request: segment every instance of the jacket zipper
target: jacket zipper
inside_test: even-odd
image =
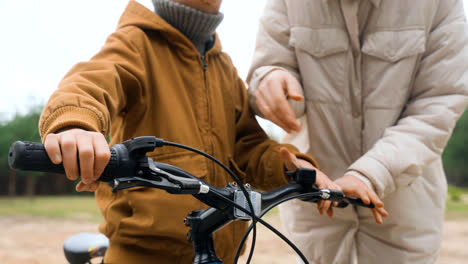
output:
[[[206,74],[207,68],[206,57],[203,55],[201,55],[201,63],[203,70],[204,84],[206,92],[207,111],[208,119],[208,124],[211,129],[212,124],[210,107],[209,90],[207,85],[207,81]],[[211,134],[209,134],[208,137],[209,144],[211,148],[210,151],[211,151],[210,155],[214,156],[214,145],[211,139]],[[215,178],[215,167],[213,162],[209,162],[211,163],[211,169],[213,177],[213,181]]]
[[[201,64],[204,71],[205,84],[206,86],[206,71],[207,67],[205,55],[201,55]]]

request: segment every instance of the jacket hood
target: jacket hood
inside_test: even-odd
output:
[[[178,30],[172,26],[157,14],[136,1],[130,0],[118,23],[118,29],[131,26],[140,28],[145,31],[160,31],[167,39],[167,40],[177,46],[179,46],[196,50],[194,44],[184,35]],[[220,53],[222,49],[217,33],[214,46],[206,53]]]

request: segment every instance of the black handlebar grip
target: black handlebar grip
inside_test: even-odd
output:
[[[104,171],[98,180],[101,181],[107,182],[111,181],[116,178],[132,176],[136,175],[137,162],[134,158],[130,158],[128,150],[126,146],[122,144],[117,144],[110,147],[111,156],[109,161]]]
[[[39,143],[31,142],[15,141],[10,148],[8,156],[8,163],[11,168],[15,169],[33,171],[48,172],[64,174],[64,169],[61,164],[57,165],[52,163],[48,156],[43,144]]]
[[[65,174],[65,172],[62,164],[54,165],[49,158],[45,149],[44,145],[40,143],[17,141],[12,144],[9,151],[8,162],[10,167],[14,169],[33,171],[47,172]],[[100,175],[99,181],[111,181],[116,177],[122,177],[136,174],[135,173],[136,163],[130,158],[126,147],[122,144],[116,144],[110,148],[111,156],[110,160],[101,176]]]

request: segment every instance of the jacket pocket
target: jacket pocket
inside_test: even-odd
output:
[[[425,47],[426,39],[424,30],[420,30],[414,29],[416,30],[389,31],[375,32],[367,35],[364,39],[362,50],[362,52],[368,55],[373,56],[392,63],[396,62],[404,58],[416,55],[425,51]]]
[[[346,78],[348,55],[350,47],[347,32],[340,28],[323,28],[293,27],[290,34],[289,45],[295,48],[296,57],[304,89],[304,95],[307,100],[322,103],[341,103],[343,95],[346,85]]]
[[[367,99],[366,107],[371,108],[393,108],[399,113],[407,101],[412,88],[412,83],[418,67],[418,63],[425,49],[426,41],[425,31],[420,29],[414,29],[410,30],[388,31],[374,32],[364,36],[364,40],[362,48],[363,58],[362,66],[363,70],[364,95]]]
[[[142,187],[127,189],[121,198],[125,200],[120,207],[110,207],[109,210],[122,210],[122,213],[114,213],[114,215],[121,215],[122,217],[118,219],[105,219],[108,221],[117,221],[118,225],[118,230],[116,241],[127,241],[130,239],[140,247],[156,249],[173,249],[182,247],[186,242],[186,234],[188,230],[183,224],[183,220],[190,211],[206,208],[206,206],[192,196],[186,195],[174,195],[158,189]],[[181,151],[170,154],[166,154],[158,155],[151,152],[150,157],[154,160],[176,166],[200,178],[205,178],[207,174],[206,163],[203,157],[187,151]],[[161,239],[171,241],[167,243],[153,243]]]
[[[304,27],[293,27],[291,30],[291,36],[289,40],[289,44],[297,49],[303,50],[311,55],[318,58],[322,58],[331,55],[344,52],[348,50],[349,48],[348,38],[345,31],[339,28],[329,28],[315,29]]]

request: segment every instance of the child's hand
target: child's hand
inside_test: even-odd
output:
[[[76,187],[76,191],[95,191],[99,184],[96,180],[100,177],[110,159],[110,149],[104,136],[100,133],[87,131],[79,128],[73,128],[56,134],[51,134],[47,135],[44,145],[49,157],[54,164],[58,164],[63,163],[66,174],[69,179],[74,181],[81,175],[81,180]]]
[[[315,185],[321,189],[325,189],[341,190],[341,187],[332,181],[322,172],[313,166],[312,164],[305,160],[299,159],[286,148],[282,147],[280,150],[281,159],[283,160],[285,165],[288,170],[293,171],[299,168],[310,168],[316,170],[316,181]],[[332,201],[322,200],[317,201],[317,208],[322,216],[326,212],[330,219],[333,217],[333,209],[331,205]],[[336,205],[336,202],[333,204]]]

